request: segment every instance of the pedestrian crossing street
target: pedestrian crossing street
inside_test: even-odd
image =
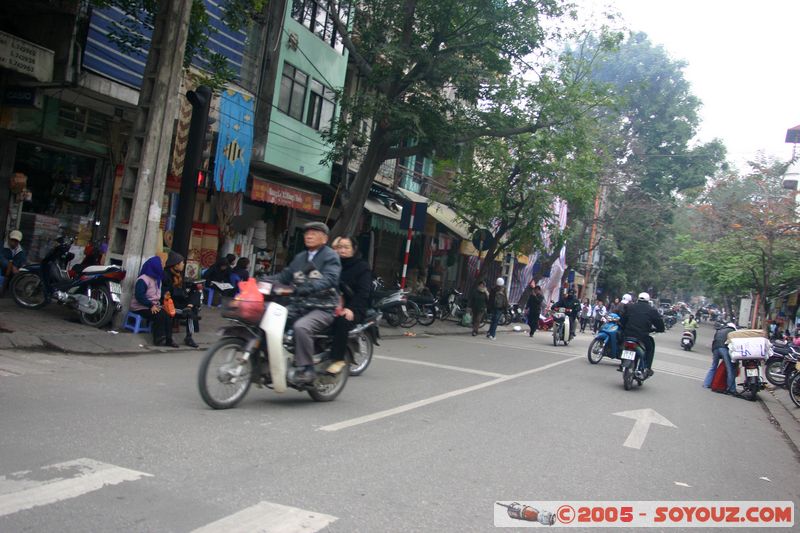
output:
[[[133,484],[143,479],[155,477],[151,474],[85,458],[48,465],[37,469],[10,473],[0,476],[0,531],[5,531],[2,518],[27,510],[41,508],[54,503],[75,499],[105,488],[121,484]],[[193,533],[256,533],[313,533],[321,530],[336,521],[337,517],[270,502],[263,501],[193,530]]]

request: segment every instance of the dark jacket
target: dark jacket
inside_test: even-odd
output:
[[[353,257],[349,258],[341,258],[341,264],[340,287],[344,300],[344,307],[353,311],[355,322],[362,322],[369,306],[369,296],[371,291],[372,275],[369,265],[366,261],[358,257]]]
[[[725,343],[730,332],[735,331],[735,328],[724,326],[715,332],[712,344],[712,351],[720,348],[725,347]]]
[[[567,314],[573,318],[577,318],[580,312],[581,305],[580,301],[576,298],[567,296],[568,297],[561,298],[553,307],[563,307],[567,309]]]
[[[341,263],[338,255],[331,247],[323,246],[316,253],[312,261],[308,261],[308,251],[304,251],[297,254],[286,268],[279,273],[266,279],[286,285],[291,285],[294,289],[294,294],[301,298],[294,298],[290,310],[290,320],[314,309],[333,309],[339,305],[339,282],[341,271]]]
[[[489,297],[488,308],[489,312],[501,310],[505,310],[508,306],[508,299],[505,293],[504,287],[498,287],[496,286],[490,290]]]
[[[231,269],[227,260],[223,257],[206,270],[203,276],[206,281],[205,286],[212,287],[211,282],[227,283],[231,283],[230,273],[231,275]]]
[[[484,312],[486,311],[489,299],[488,292],[484,290],[483,292],[477,287],[472,290],[470,295],[469,302],[469,307],[472,309],[473,313],[478,312]]]
[[[538,317],[541,311],[541,308],[544,301],[544,296],[541,294],[531,293],[526,304],[526,309],[528,310],[528,314]]]
[[[633,337],[643,341],[648,337],[653,329],[658,332],[663,332],[665,329],[663,320],[655,308],[651,307],[647,302],[641,301],[627,305],[626,311],[622,317],[620,324],[624,331],[624,337]]]

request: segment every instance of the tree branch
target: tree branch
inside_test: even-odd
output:
[[[339,3],[332,0],[328,4],[328,13],[331,17],[333,21],[337,32],[341,35],[343,45],[347,49],[357,68],[365,76],[370,76],[373,72],[373,67],[363,56],[352,41],[349,35],[349,31],[347,27],[339,17],[338,13]],[[355,4],[352,7],[351,20],[356,9]]]

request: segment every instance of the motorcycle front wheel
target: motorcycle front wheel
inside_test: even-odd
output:
[[[335,374],[319,373],[317,378],[307,390],[308,393],[313,400],[319,402],[328,402],[334,400],[343,390],[347,381],[350,371],[350,365],[344,365],[339,372]],[[353,361],[353,352],[352,347],[348,345],[345,351],[345,361]]]
[[[98,310],[93,314],[79,313],[80,319],[82,323],[88,326],[100,328],[109,323],[112,319],[115,310],[115,306],[109,288],[105,286],[100,285],[92,287],[91,298],[98,303]]]
[[[601,361],[603,357],[605,352],[606,344],[604,340],[594,338],[590,344],[587,355],[588,359],[591,364],[597,364]]]
[[[253,368],[252,361],[252,355],[245,362],[242,358],[246,341],[235,336],[222,339],[209,348],[201,363],[198,375],[198,383],[200,395],[206,404],[215,409],[226,409],[234,407],[244,398],[250,386]]]
[[[11,280],[10,290],[15,303],[21,307],[29,309],[38,309],[44,306],[46,302],[44,286],[41,278],[36,274],[29,272],[23,272],[15,275]]]
[[[800,407],[800,372],[796,372],[789,381],[788,387],[789,395],[793,403],[798,407]]]
[[[767,380],[773,385],[777,387],[783,387],[786,383],[786,377],[783,372],[783,362],[780,358],[767,362],[765,369],[765,375]]]
[[[355,340],[355,345],[351,350],[352,357],[351,361],[350,372],[350,376],[359,376],[366,370],[370,363],[373,355],[374,347],[371,336],[363,331]]]
[[[429,326],[433,324],[436,318],[436,311],[435,304],[425,304],[420,307],[420,313],[417,317],[417,321],[420,325],[425,326]]]

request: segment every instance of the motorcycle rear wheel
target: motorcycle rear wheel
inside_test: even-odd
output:
[[[623,382],[624,390],[628,391],[631,390],[633,384],[634,374],[633,365],[625,365],[623,368]]]
[[[38,309],[42,307],[46,304],[44,285],[41,278],[35,274],[30,272],[23,272],[15,275],[12,279],[10,287],[10,291],[15,302],[18,306],[28,309]]]
[[[104,326],[112,320],[115,310],[115,306],[109,288],[101,285],[92,287],[92,299],[96,300],[100,306],[97,312],[93,314],[89,314],[80,312],[79,316],[82,323],[88,326],[99,328]]]
[[[793,403],[798,407],[800,407],[800,372],[796,372],[789,381],[788,387],[789,395]]]
[[[343,390],[347,381],[350,371],[350,365],[344,365],[340,371],[334,375],[319,373],[317,378],[311,386],[307,390],[308,394],[314,401],[321,402],[328,402],[334,400]],[[349,361],[353,360],[352,346],[347,345],[345,353],[345,361]]]
[[[606,347],[606,343],[602,340],[594,338],[589,346],[587,355],[588,359],[591,364],[598,364],[602,359],[604,355]]]
[[[209,348],[201,363],[198,375],[198,385],[200,394],[205,403],[215,409],[226,409],[234,407],[244,398],[250,387],[253,369],[252,356],[242,363],[239,356],[243,353],[246,342],[243,338],[229,337],[222,339]],[[215,361],[220,358],[219,364]]]
[[[360,376],[367,368],[371,362],[374,350],[374,345],[371,336],[365,332],[362,332],[355,340],[357,345],[363,343],[365,349],[363,354],[361,350],[352,349],[351,354],[352,356],[350,368],[350,376]]]
[[[420,306],[420,312],[417,317],[417,321],[420,325],[425,326],[429,326],[433,324],[436,318],[436,309],[434,304],[427,304]]]
[[[553,329],[553,345],[554,347],[557,346],[559,337],[558,330],[558,326],[555,326]]]
[[[391,310],[387,310],[383,312],[383,317],[386,321],[389,326],[394,327],[399,327],[402,321],[402,319],[398,312],[399,308],[392,308]]]
[[[421,314],[419,306],[415,302],[409,301],[405,304],[406,306],[406,310],[404,314],[401,307],[400,312],[402,321],[399,326],[405,328],[410,328],[418,323],[418,318]]]

